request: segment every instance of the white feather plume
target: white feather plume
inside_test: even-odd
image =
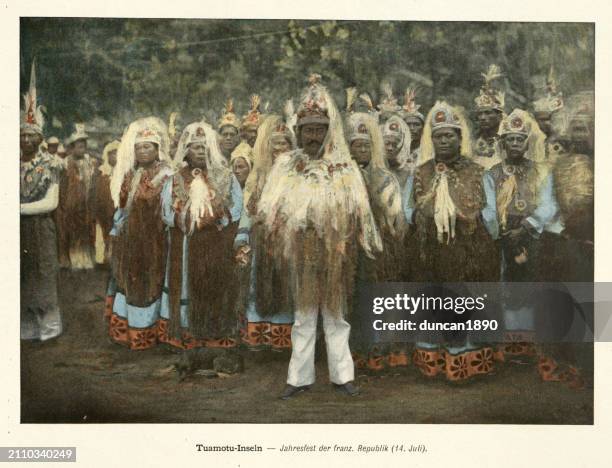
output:
[[[212,200],[214,197],[214,192],[208,185],[201,174],[195,176],[190,185],[189,194],[190,205],[189,209],[191,221],[189,232],[192,233],[194,230],[196,225],[200,225],[202,218],[212,218],[214,215],[214,211],[212,207]]]

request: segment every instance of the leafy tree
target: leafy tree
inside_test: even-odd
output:
[[[527,107],[541,89],[550,66],[554,65],[565,95],[594,88],[594,25],[586,23],[405,22],[371,21],[132,19],[68,18],[21,18],[21,88],[27,90],[31,62],[36,57],[39,94],[49,116],[63,125],[53,130],[61,136],[69,135],[76,121],[90,122],[96,117],[106,120],[116,135],[135,117],[152,114],[165,118],[173,111],[180,111],[183,123],[203,116],[214,123],[228,97],[234,98],[239,114],[247,112],[249,95],[257,91],[273,110],[280,111],[285,99],[297,96],[310,72],[319,71],[340,105],[344,106],[344,88],[356,85],[377,100],[382,80],[390,81],[399,99],[408,85],[419,87],[418,100],[425,110],[441,97],[470,109],[481,84],[481,74],[491,62],[499,64],[504,72],[508,107]]]

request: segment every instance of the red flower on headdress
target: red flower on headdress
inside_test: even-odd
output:
[[[155,136],[155,132],[151,129],[149,128],[147,128],[140,131],[137,136],[140,138],[150,137]]]
[[[445,121],[446,120],[446,116],[444,112],[442,111],[438,111],[435,115],[434,119],[436,123],[441,123]]]
[[[33,109],[33,104],[29,104],[31,105],[28,108],[26,118],[26,122],[29,124],[35,124],[35,117]]]
[[[511,126],[516,129],[519,128],[523,127],[523,123],[520,117],[515,117],[511,122]]]

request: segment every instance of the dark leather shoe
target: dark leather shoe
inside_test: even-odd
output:
[[[287,400],[298,394],[303,392],[309,389],[311,387],[307,386],[302,386],[298,387],[288,384],[287,384],[280,397],[283,400]]]
[[[347,382],[347,383],[339,385],[338,384],[334,384],[335,389],[339,392],[345,394],[349,396],[356,396],[360,394],[360,389],[352,382]]]

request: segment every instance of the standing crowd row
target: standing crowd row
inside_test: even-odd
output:
[[[87,135],[81,126],[67,141],[68,157],[57,155],[58,139],[43,140],[42,116],[36,102],[35,83],[30,85],[21,130],[21,245],[22,339],[49,339],[61,334],[61,318],[57,300],[57,268],[86,269],[107,261],[111,267],[105,314],[111,339],[132,349],[143,350],[162,344],[185,350],[203,347],[223,350],[225,363],[240,369],[238,347],[292,351],[283,399],[307,390],[315,381],[314,359],[318,317],[322,317],[330,379],[337,390],[352,396],[360,392],[354,382],[355,367],[373,372],[414,364],[424,375],[458,381],[489,373],[509,355],[534,357],[540,375],[547,380],[563,380],[580,387],[581,377],[577,367],[560,361],[533,343],[533,309],[508,305],[503,315],[508,342],[501,346],[469,341],[406,344],[373,342],[352,306],[359,285],[376,282],[593,281],[593,94],[580,92],[565,103],[551,73],[545,93],[533,103],[532,112],[517,108],[506,114],[504,94],[494,86],[501,70],[492,64],[475,99],[476,135],[461,109],[439,100],[426,115],[420,112],[415,91],[409,88],[401,105],[388,87],[378,106],[354,88],[348,89],[346,111],[341,113],[318,75],[312,75],[295,111],[289,100],[282,115],[259,113],[259,97],[253,95],[249,112],[239,120],[230,101],[215,128],[202,119],[177,132],[173,116],[169,125],[155,116],[132,121],[121,138],[106,145],[101,164],[87,154]]]

